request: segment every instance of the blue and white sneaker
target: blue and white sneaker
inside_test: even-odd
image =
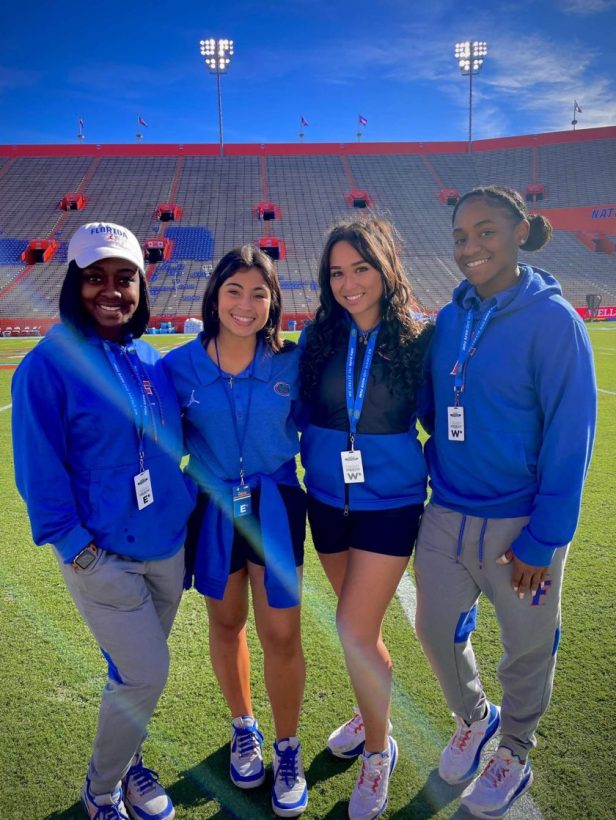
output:
[[[308,791],[302,762],[301,745],[298,737],[289,737],[275,742],[272,766],[274,779],[272,790],[272,808],[275,814],[280,817],[296,817],[304,812],[308,803]]]
[[[119,787],[111,793],[106,794],[94,795],[91,790],[91,780],[87,777],[82,791],[81,800],[86,812],[87,816],[93,820],[130,820],[123,801],[122,793],[122,789]]]
[[[330,734],[327,743],[327,747],[331,754],[337,757],[348,759],[357,757],[363,752],[365,740],[365,730],[362,716],[359,709],[355,705],[353,708],[353,717],[348,721],[337,728]],[[388,734],[391,734],[393,726],[389,720],[388,725]]]
[[[230,778],[235,785],[242,789],[251,789],[259,786],[265,781],[265,770],[263,762],[262,749],[264,738],[258,727],[257,721],[251,716],[241,716],[232,720],[232,732],[230,752]]]
[[[360,772],[349,803],[348,816],[351,820],[372,820],[381,816],[387,808],[389,779],[395,768],[399,751],[394,737],[389,736],[387,750],[370,754],[362,753]]]
[[[474,777],[478,770],[482,751],[488,741],[495,735],[500,725],[500,708],[494,704],[488,703],[488,713],[486,717],[469,725],[459,716],[454,715],[457,725],[455,732],[440,756],[439,767],[439,775],[446,782],[453,785],[465,782]]]
[[[172,802],[165,790],[158,781],[158,774],[150,769],[144,766],[141,754],[136,754],[123,781],[124,801],[130,816],[136,820],[173,820],[175,812]]]
[[[531,787],[533,780],[533,775],[529,760],[522,762],[506,748],[500,747],[488,763],[481,774],[462,794],[461,803],[473,816],[480,818],[501,818],[521,796]]]

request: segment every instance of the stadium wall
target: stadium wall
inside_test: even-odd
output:
[[[449,142],[407,142],[373,143],[367,142],[335,143],[225,144],[224,149],[226,156],[287,156],[421,154],[468,154],[468,142],[464,141]],[[0,157],[53,157],[114,156],[131,157],[176,156],[219,156],[219,144],[140,144],[17,145],[0,145]],[[616,138],[616,126],[472,141],[473,153],[532,147]]]

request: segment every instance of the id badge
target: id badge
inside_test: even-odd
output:
[[[134,476],[135,491],[139,511],[154,503],[154,498],[151,484],[150,473],[148,469],[146,469]]]
[[[251,493],[250,486],[246,484],[233,487],[233,514],[234,518],[238,518],[251,514]]]
[[[447,408],[448,422],[448,440],[453,441],[464,442],[465,438],[464,413],[464,408],[461,406],[450,406]]]
[[[341,452],[341,458],[344,481],[346,484],[357,483],[361,483],[365,482],[361,453],[358,449],[351,451],[345,451]]]

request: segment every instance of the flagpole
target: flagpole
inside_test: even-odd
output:
[[[576,115],[577,102],[575,101],[574,101],[573,107],[573,111],[572,128],[574,132],[577,124]]]
[[[80,117],[78,119],[78,123],[79,131],[77,135],[78,140],[79,139],[82,143],[85,138],[85,136],[83,132],[83,119],[84,118]]]
[[[303,114],[299,119],[300,130],[299,131],[299,136],[300,142],[303,142],[304,137],[303,124]]]

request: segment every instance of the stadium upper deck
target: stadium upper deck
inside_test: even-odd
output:
[[[225,251],[242,242],[269,244],[277,252],[287,314],[311,314],[317,303],[316,270],[323,234],[329,224],[363,202],[392,219],[402,236],[411,282],[427,310],[443,306],[460,277],[451,256],[449,196],[480,184],[507,184],[526,194],[529,185],[539,186],[541,198],[531,207],[547,211],[556,228],[552,243],[531,258],[561,280],[566,297],[575,305],[584,305],[586,293],[600,294],[604,304],[616,304],[616,127],[476,141],[469,155],[466,143],[374,143],[270,145],[226,145],[224,158],[218,158],[218,145],[122,145],[0,146],[0,323],[43,325],[57,315],[57,298],[66,262],[66,242],[77,225],[102,218],[128,225],[144,243],[147,239],[170,240],[170,257],[148,267],[155,315],[165,317],[198,315],[206,274]],[[32,240],[56,241],[57,248],[50,262],[29,265],[20,258]],[[66,193],[81,194],[86,204],[82,209],[64,211],[59,206]],[[179,206],[172,222],[156,218],[160,204]]]

